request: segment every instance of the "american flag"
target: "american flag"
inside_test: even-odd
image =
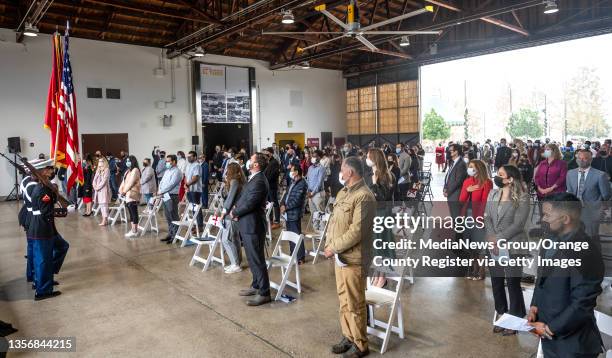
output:
[[[68,178],[67,186],[68,194],[75,183],[83,184],[83,174],[81,160],[79,152],[78,129],[78,125],[76,109],[76,98],[74,90],[69,52],[69,25],[67,25],[64,38],[64,49],[63,53],[64,57],[63,64],[62,79],[60,87],[60,95],[59,102],[58,119],[63,122],[67,130],[66,149],[67,179]]]

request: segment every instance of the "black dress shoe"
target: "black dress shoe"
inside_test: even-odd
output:
[[[59,282],[57,281],[53,281],[53,286],[55,286],[59,285]],[[34,291],[36,289],[36,285],[34,284],[33,283],[31,287]]]
[[[258,291],[256,289],[252,288],[247,288],[249,289],[244,289],[240,291],[239,292],[239,296],[252,296],[256,295]]]
[[[249,306],[259,306],[271,302],[271,298],[269,294],[265,296],[258,295],[254,297],[254,298],[247,301],[246,304]]]
[[[364,351],[360,351],[358,347],[354,344],[352,344],[351,348],[341,356],[344,358],[360,358],[369,355],[369,349],[365,348],[367,349]]]
[[[160,239],[161,242],[167,242],[172,240],[172,239],[171,237],[167,237],[163,239]]]
[[[35,296],[34,300],[37,301],[43,300],[49,298],[55,297],[61,295],[61,292],[59,291],[54,291],[54,292],[47,294],[39,295],[35,295]]]
[[[168,239],[170,240],[166,241],[166,244],[170,244],[169,245],[173,243],[174,239],[170,238],[172,239]]]
[[[348,351],[353,345],[353,344],[348,338],[344,337],[343,337],[341,341],[338,343],[332,346],[331,351],[332,353],[337,354],[342,354]]]

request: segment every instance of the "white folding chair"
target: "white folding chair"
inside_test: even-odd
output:
[[[127,223],[126,200],[124,196],[118,196],[119,205],[109,207],[109,217],[110,225],[113,226],[119,220],[124,223]]]
[[[224,229],[221,221],[219,217],[210,217],[207,222],[201,238],[192,238],[189,240],[197,245],[189,265],[192,266],[197,262],[203,263],[203,267],[202,271],[206,271],[213,262],[219,262],[224,269],[225,265],[224,250],[221,241]],[[207,257],[201,256],[201,251],[204,246],[208,246],[209,250]],[[219,256],[214,256],[218,247],[219,249]]]
[[[299,266],[297,263],[297,255],[299,248],[303,241],[304,236],[288,231],[283,230],[280,235],[280,237],[276,244],[272,254],[266,261],[268,271],[274,267],[279,267],[281,272],[281,280],[280,285],[270,280],[270,287],[278,290],[274,300],[279,300],[282,295],[284,290],[287,285],[296,289],[298,293],[301,293],[301,287],[299,270]],[[290,255],[284,254],[281,247],[283,242],[292,242],[295,246],[293,253]],[[288,280],[292,269],[295,269],[295,282]]]
[[[93,217],[97,216],[100,211],[100,207],[98,202],[97,201],[93,203],[92,210],[92,215]]]
[[[325,241],[325,237],[331,215],[331,213],[324,213],[321,218],[318,227],[321,229],[317,230],[315,227],[314,233],[309,233],[305,234],[305,238],[310,240],[312,245],[312,249],[307,253],[314,258],[312,263],[315,264],[318,257],[320,256],[324,256],[322,248],[323,249]]]
[[[404,337],[404,331],[402,305],[400,296],[404,281],[403,276],[403,267],[396,267],[396,274],[386,276],[387,281],[396,281],[395,290],[391,289],[377,287],[370,284],[370,280],[368,278],[366,293],[366,303],[368,307],[370,321],[366,332],[383,340],[379,353],[384,354],[388,346],[390,336],[392,332],[397,333],[402,340]],[[390,314],[385,322],[375,318],[375,309],[387,307]],[[397,321],[397,326],[393,326],[395,321]]]
[[[309,219],[307,227],[305,231],[307,233],[314,233],[316,234],[320,232],[322,228],[321,222],[323,217],[325,216],[325,212],[323,211],[315,211],[310,214],[310,219]]]
[[[612,316],[609,315],[596,310],[595,311],[595,316],[598,328],[600,332],[610,336],[612,336]],[[605,355],[606,358],[612,358],[612,347],[608,347],[610,348],[606,348]]]
[[[192,230],[195,226],[196,233],[196,237],[199,237],[199,229],[197,225],[197,219],[201,207],[201,203],[195,204],[189,203],[185,209],[179,221],[172,221],[172,224],[176,225],[177,227],[172,244],[176,243],[177,241],[181,241],[181,247],[185,246],[190,238],[193,237]]]
[[[272,224],[270,218],[270,216],[272,212],[273,207],[273,203],[271,202],[267,202],[265,209],[265,215],[266,221],[265,219],[266,225],[266,239],[269,245],[270,244],[272,243],[272,227],[271,229]]]
[[[153,197],[142,212],[139,217],[139,221],[138,228],[141,232],[141,237],[147,232],[155,232],[157,235],[159,232],[157,215],[163,203],[161,198],[157,197]]]

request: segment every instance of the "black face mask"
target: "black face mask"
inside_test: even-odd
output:
[[[503,182],[503,178],[499,176],[495,176],[494,178],[494,182],[497,187],[502,188],[506,185]]]

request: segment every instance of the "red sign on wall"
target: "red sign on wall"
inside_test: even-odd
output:
[[[318,138],[307,138],[307,146],[310,147],[315,147],[319,148],[320,146],[320,139]]]

